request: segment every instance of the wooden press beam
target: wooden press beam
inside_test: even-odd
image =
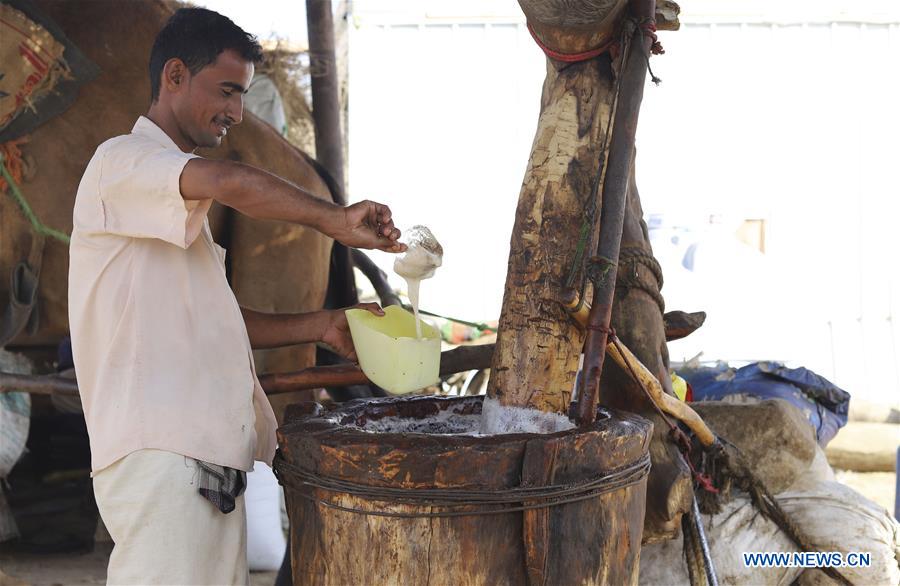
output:
[[[334,386],[344,386],[356,384],[365,384],[369,381],[357,364],[315,367],[291,373],[268,374],[258,377],[267,395]],[[462,346],[442,353],[439,373],[445,375],[463,371],[489,368],[494,349],[494,343],[474,346]]]
[[[273,395],[317,388],[358,384],[364,384],[369,381],[358,365],[348,364],[307,368],[296,372],[272,374],[266,374],[259,377],[260,382],[267,395]],[[27,392],[33,394],[69,396],[78,396],[77,383],[71,379],[53,375],[23,375],[0,372],[0,392]],[[489,367],[494,350],[494,344],[463,346],[441,353],[440,375],[445,375],[463,371],[484,369]]]

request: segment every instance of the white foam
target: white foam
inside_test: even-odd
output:
[[[456,434],[477,435],[479,430],[480,416],[476,414],[460,414],[448,409],[439,411],[438,414],[423,419],[406,417],[386,417],[376,420],[368,420],[360,429],[376,433],[424,433],[440,435]]]
[[[572,429],[576,426],[565,415],[540,411],[536,409],[502,405],[498,400],[485,397],[483,403],[481,420],[480,433],[486,435],[517,433],[552,433]]]
[[[540,434],[553,433],[572,429],[576,426],[565,415],[545,412],[534,409],[501,405],[497,400],[484,397],[481,414],[461,414],[450,409],[441,410],[437,414],[423,419],[411,417],[390,416],[379,419],[370,419],[360,426],[362,430],[375,433],[421,433],[437,435],[458,435],[481,436],[521,433],[536,433]]]

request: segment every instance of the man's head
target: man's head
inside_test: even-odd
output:
[[[262,60],[262,50],[255,37],[245,32],[228,18],[209,10],[198,7],[177,10],[157,36],[150,55],[151,109],[160,108],[167,110],[183,141],[194,147],[217,147],[229,127],[240,122],[242,118],[243,97],[253,76],[254,66]]]

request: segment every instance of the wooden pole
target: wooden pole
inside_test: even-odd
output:
[[[626,197],[633,159],[636,130],[646,76],[651,40],[638,25],[633,32],[628,47],[615,115],[606,174],[603,186],[599,246],[594,260],[597,274],[584,351],[584,372],[577,402],[576,417],[579,425],[590,425],[595,419],[599,396],[599,386],[614,298],[617,269],[626,205]],[[638,20],[644,15],[654,15],[655,0],[643,0],[635,4]]]
[[[312,113],[315,131],[316,158],[331,175],[343,190],[345,185],[344,176],[344,167],[340,118],[339,86],[335,55],[335,41],[333,17],[331,0],[307,0],[306,4],[309,47],[311,84],[313,109]]]
[[[339,80],[335,54],[335,35],[331,0],[306,0],[309,48],[312,103],[313,109],[312,113],[315,135],[316,159],[325,169],[334,181],[329,185],[336,204],[344,205],[348,203],[345,189],[344,164],[340,115]],[[332,269],[342,271],[341,275],[332,275],[326,295],[326,308],[331,309],[355,305],[358,301],[350,249],[338,242],[333,242]],[[321,359],[321,351],[316,354]]]

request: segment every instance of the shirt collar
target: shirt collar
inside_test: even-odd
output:
[[[132,134],[136,134],[150,138],[164,147],[177,150],[181,150],[173,140],[157,125],[151,120],[144,116],[140,116],[136,122],[132,130]]]

